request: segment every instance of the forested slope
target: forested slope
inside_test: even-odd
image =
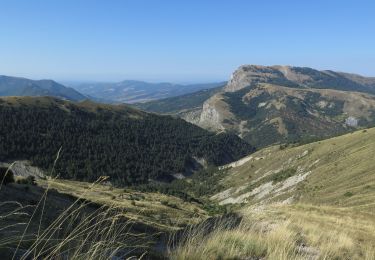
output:
[[[253,151],[253,147],[243,141],[236,136],[227,134],[214,134],[179,119],[142,112],[123,105],[119,106],[113,106],[86,102],[76,103],[50,98],[13,97],[0,99],[0,161],[9,161],[19,159],[31,160],[34,164],[44,169],[51,169],[60,147],[61,151],[57,161],[54,174],[67,178],[92,181],[103,175],[110,176],[111,182],[123,185],[128,185],[148,182],[149,179],[170,179],[173,174],[186,172],[197,166],[197,160],[208,164],[219,165],[227,163],[240,158]]]

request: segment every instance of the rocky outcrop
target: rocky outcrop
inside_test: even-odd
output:
[[[375,82],[374,78],[367,78],[362,76],[326,70],[321,71],[306,67],[278,66],[242,65],[232,75],[224,90],[228,92],[234,92],[249,86],[255,86],[260,83],[269,83],[287,87],[308,88],[325,88],[350,91],[356,91],[375,94]]]
[[[37,167],[31,165],[29,161],[13,161],[15,162],[11,163],[0,162],[0,167],[4,168],[8,168],[13,172],[14,176],[26,177],[31,176],[35,177],[36,179],[40,179],[45,177],[45,175],[43,171]]]
[[[199,124],[200,116],[202,112],[202,108],[197,108],[186,111],[183,111],[177,114],[180,117],[186,121],[197,125]]]
[[[233,92],[237,91],[246,87],[253,86],[259,83],[269,83],[275,81],[279,79],[285,79],[284,74],[280,71],[287,71],[290,69],[285,66],[271,66],[271,67],[255,65],[243,65],[238,68],[232,75],[230,80],[224,89],[225,91],[229,92]]]
[[[224,128],[223,127],[221,123],[221,117],[219,112],[215,105],[216,105],[215,99],[211,98],[203,104],[203,108],[200,117],[199,121],[199,125],[205,126],[207,128],[214,130],[221,130]]]
[[[232,114],[228,105],[225,101],[222,93],[218,93],[213,96],[204,102],[201,114],[199,120],[198,125],[206,129],[214,131],[223,131],[229,128],[227,124],[226,121],[235,119],[235,116]]]

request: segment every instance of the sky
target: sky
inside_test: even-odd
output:
[[[368,76],[375,76],[375,1],[352,0],[299,1],[203,0],[66,0],[0,0],[0,75],[22,76],[34,79],[48,78],[69,81],[114,81],[133,79],[152,81],[167,81],[179,83],[192,83],[227,80],[235,69],[243,64],[307,66],[319,69],[328,69],[356,73]]]

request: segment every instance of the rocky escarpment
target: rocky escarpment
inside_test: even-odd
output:
[[[375,94],[375,78],[367,78],[359,75],[336,72],[328,70],[321,71],[305,67],[277,66],[242,65],[232,75],[230,80],[224,89],[226,92],[233,92],[248,87],[255,86],[260,83],[269,83],[288,87],[303,88],[314,88],[323,89],[327,88],[332,89],[363,92]]]
[[[224,128],[222,124],[222,116],[220,112],[220,108],[219,104],[220,100],[219,96],[215,95],[212,97],[203,104],[203,108],[201,113],[200,116],[198,124],[206,128],[213,130],[224,130]]]
[[[224,131],[229,128],[228,123],[236,120],[235,115],[233,115],[230,108],[226,102],[223,93],[217,93],[206,101],[203,105],[202,111],[200,115],[199,120],[197,124],[198,125],[206,129],[214,131]]]
[[[293,84],[283,75],[282,71],[289,71],[288,67],[274,66],[270,67],[255,65],[243,65],[236,70],[232,75],[230,80],[224,89],[227,92],[234,92],[249,86],[254,86],[259,83],[268,83],[280,81],[286,81],[283,83]]]
[[[191,123],[194,124],[198,125],[200,118],[200,116],[202,112],[202,108],[195,108],[185,111],[178,112],[177,115],[178,116],[186,121]]]

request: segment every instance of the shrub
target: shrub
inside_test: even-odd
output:
[[[295,168],[291,168],[284,170],[276,174],[271,176],[271,178],[274,184],[275,183],[280,182],[296,174],[296,172],[297,172]]]
[[[17,178],[16,181],[17,184],[34,185],[36,185],[35,178],[34,176],[29,176],[25,178],[23,177]]]
[[[6,184],[11,183],[12,183],[16,180],[14,180],[14,175],[12,171],[7,168],[0,168],[0,184],[8,185]]]
[[[288,144],[280,144],[279,149],[279,150],[283,150],[287,148],[288,146]]]

